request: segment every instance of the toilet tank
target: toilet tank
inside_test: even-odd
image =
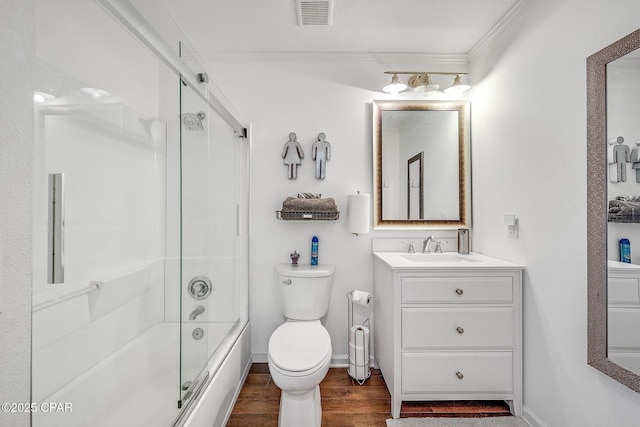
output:
[[[282,313],[287,319],[298,320],[316,320],[324,316],[328,310],[332,283],[335,269],[334,265],[322,264],[317,266],[303,265],[293,267],[289,264],[278,264],[276,268],[278,276],[278,284]]]

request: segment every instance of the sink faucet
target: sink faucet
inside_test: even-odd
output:
[[[205,311],[205,309],[203,305],[198,305],[190,314],[189,316],[189,320],[194,320],[201,314]]]
[[[423,240],[423,248],[422,253],[430,253],[429,246],[429,244],[431,241],[436,242],[438,248],[439,246],[437,240],[432,236],[428,236],[427,238]]]
[[[404,241],[400,243],[407,244],[408,244],[408,248],[407,253],[415,253],[413,242],[404,242]]]

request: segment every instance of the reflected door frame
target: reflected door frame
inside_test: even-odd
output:
[[[424,152],[421,152],[408,159],[407,164],[407,219],[424,219],[424,175],[423,171],[424,159]],[[411,215],[412,208],[411,199],[412,182],[411,169],[411,165],[418,161],[419,175],[419,202],[419,218],[412,218]]]

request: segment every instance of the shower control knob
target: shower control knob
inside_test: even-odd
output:
[[[461,327],[457,327],[456,330],[459,334],[463,334],[464,333],[464,329]]]
[[[196,276],[189,282],[188,289],[190,296],[196,300],[201,300],[207,298],[210,294],[212,290],[212,286],[211,282],[207,277],[203,276]]]
[[[283,280],[282,283],[286,285],[291,285],[292,282],[291,279],[285,279],[287,280]]]
[[[456,372],[456,377],[461,380],[463,379],[464,375],[459,371]]]
[[[204,330],[201,328],[195,328],[192,333],[192,337],[196,340],[199,340],[203,338],[204,334]]]
[[[457,295],[463,295],[463,291],[464,292],[462,289],[458,288],[457,288],[455,291]]]

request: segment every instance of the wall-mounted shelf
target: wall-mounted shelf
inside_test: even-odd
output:
[[[640,223],[640,216],[631,216],[611,217],[611,215],[608,219],[609,224],[610,223],[636,223],[636,224]]]
[[[278,210],[275,211],[277,220],[294,221],[330,221],[339,219],[339,211],[286,211]]]
[[[608,223],[640,223],[640,197],[636,196],[619,196],[612,200],[609,200],[608,215]]]

